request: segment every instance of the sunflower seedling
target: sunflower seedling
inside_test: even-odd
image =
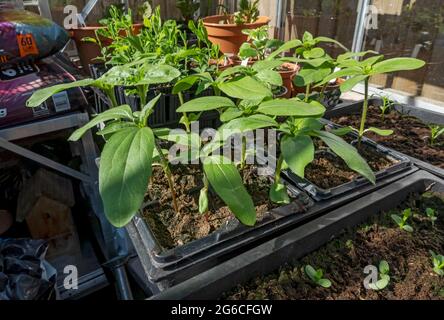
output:
[[[379,107],[381,112],[381,120],[384,121],[385,119],[385,115],[389,113],[394,105],[396,103],[387,96],[380,96],[380,97],[382,100],[382,105]]]
[[[426,208],[426,214],[427,216],[430,220],[432,224],[433,227],[434,225],[436,220],[438,219],[436,210],[435,210],[431,208]]]
[[[379,279],[378,281],[374,283],[370,283],[369,286],[372,289],[377,291],[382,290],[387,287],[390,281],[389,270],[389,265],[387,261],[383,260],[381,260],[378,267],[379,273]]]
[[[444,132],[444,126],[434,124],[430,124],[432,125],[429,125],[430,131],[430,145],[433,146],[436,142],[439,136],[441,136]]]
[[[430,252],[431,256],[432,254],[433,271],[439,275],[442,276],[444,276],[444,257],[443,255],[435,254],[435,252],[431,251]]]
[[[324,273],[322,269],[319,269],[315,270],[311,265],[307,265],[304,267],[304,271],[308,278],[313,282],[318,285],[322,287],[327,288],[331,287],[331,281],[328,279],[322,277]]]
[[[402,215],[403,216],[395,215],[397,214],[392,214],[391,217],[399,227],[401,229],[408,232],[413,232],[413,227],[407,224],[407,221],[412,214],[411,209],[410,208],[403,210]]]

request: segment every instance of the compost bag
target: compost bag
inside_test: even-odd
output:
[[[44,259],[48,246],[47,242],[43,240],[21,239],[0,239],[0,300],[46,300],[55,298],[56,270]]]
[[[62,28],[53,22],[34,13],[28,11],[15,9],[0,9],[0,64],[24,59],[40,59],[56,53],[64,47],[69,39],[67,32]]]

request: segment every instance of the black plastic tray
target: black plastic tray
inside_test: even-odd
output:
[[[145,271],[151,281],[158,284],[162,290],[196,275],[231,257],[255,246],[269,239],[318,217],[347,203],[392,183],[418,170],[414,165],[408,170],[403,172],[398,175],[385,178],[376,186],[369,184],[340,197],[317,203],[313,203],[305,193],[300,191],[301,200],[290,205],[272,210],[272,218],[253,227],[246,227],[237,223],[222,231],[218,231],[205,238],[191,242],[183,246],[162,252],[155,240],[148,225],[137,215],[127,227]],[[298,192],[296,188],[293,192]]]
[[[220,298],[221,294],[255,277],[265,275],[270,273],[287,263],[291,263],[318,248],[340,233],[344,229],[355,226],[382,211],[388,211],[401,203],[413,192],[423,192],[430,187],[435,191],[444,192],[444,180],[437,177],[425,171],[420,171],[388,185],[383,188],[328,213],[290,231],[266,242],[191,278],[177,285],[162,292],[151,298],[157,300],[214,299]]]
[[[444,125],[444,114],[439,112],[415,107],[404,104],[395,103],[394,108],[399,112],[406,115],[415,117],[427,124],[435,124]],[[327,119],[354,114],[358,114],[362,112],[363,101],[357,101],[359,102],[346,103],[338,105],[331,109],[327,110],[324,117]],[[444,170],[431,164],[407,155],[397,152],[408,158],[418,167],[434,174],[444,179]],[[379,106],[383,103],[381,99],[377,98],[369,99],[369,105]]]
[[[372,184],[368,180],[361,176],[356,177],[354,180],[330,189],[323,189],[307,179],[301,178],[288,169],[282,172],[285,177],[299,188],[306,191],[316,201],[323,201],[346,194],[370,184]],[[376,185],[383,179],[390,176],[398,174],[403,171],[407,170],[413,165],[409,158],[393,150],[380,145],[369,139],[363,138],[362,143],[373,149],[387,158],[396,162],[393,166],[375,173],[376,179]],[[332,128],[339,127],[332,123],[326,122],[327,126]],[[358,137],[352,133],[349,135],[354,138]]]

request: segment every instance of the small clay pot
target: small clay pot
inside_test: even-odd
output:
[[[226,20],[226,15],[215,15],[203,18],[203,23],[207,30],[209,39],[212,43],[220,46],[220,50],[225,54],[237,54],[242,44],[248,40],[248,36],[242,33],[242,30],[247,29],[255,29],[265,25],[268,25],[271,20],[269,17],[261,16],[253,23],[249,23],[241,25],[231,24],[224,24],[219,22]]]
[[[291,63],[285,63],[281,65],[281,69],[284,69],[278,71],[280,74],[282,78],[283,82],[283,86],[287,88],[287,92],[285,96],[283,97],[287,98],[291,98],[292,94],[293,84],[293,80],[299,70],[299,66],[297,64]]]
[[[70,36],[74,41],[76,45],[80,60],[85,72],[89,73],[89,64],[99,63],[95,58],[99,57],[101,54],[99,45],[95,43],[82,41],[86,37],[92,38],[96,38],[96,30],[102,29],[106,27],[100,26],[89,26],[85,27],[81,27],[69,30]],[[142,22],[137,24],[133,24],[133,30],[134,34],[139,34],[143,26]],[[111,39],[100,39],[101,43],[104,47],[108,46],[112,43]]]

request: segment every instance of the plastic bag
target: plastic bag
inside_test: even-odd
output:
[[[44,260],[48,245],[45,240],[17,239],[0,239],[0,300],[33,300],[50,299],[55,297],[56,274],[55,269]]]
[[[69,39],[68,33],[62,28],[53,22],[34,13],[25,10],[9,9],[0,9],[0,63],[4,63],[16,61],[22,59],[40,59],[56,53],[64,47]]]

